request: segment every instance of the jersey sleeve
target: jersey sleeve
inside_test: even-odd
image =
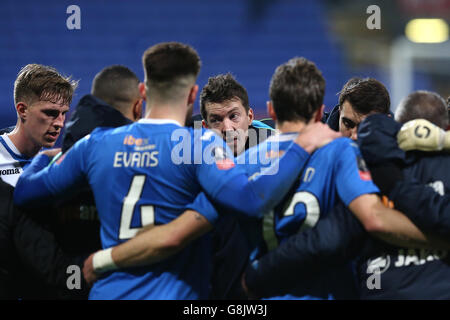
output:
[[[336,183],[338,193],[343,202],[347,206],[356,198],[364,194],[377,193],[380,191],[373,182],[369,171],[361,154],[357,145],[353,142],[347,139],[342,139],[341,142],[340,148],[335,150],[337,159],[335,163]]]
[[[215,226],[218,219],[219,215],[217,211],[209,200],[203,192],[202,192],[198,194],[193,203],[189,204],[186,208],[197,212],[205,217],[211,224]]]
[[[68,197],[74,193],[78,186],[87,184],[84,174],[86,170],[86,162],[84,156],[90,146],[89,136],[79,141],[70,150],[51,166],[47,166],[50,161],[48,156],[41,154],[35,157],[32,162],[22,174],[16,186],[14,194],[14,201],[17,205],[26,207],[47,205],[59,202],[63,198]]]
[[[249,177],[243,166],[236,164],[233,158],[225,156],[231,152],[223,146],[221,151],[217,152],[220,147],[216,148],[214,159],[211,164],[204,162],[196,166],[196,176],[201,186],[210,199],[221,207],[226,210],[231,210],[243,214],[244,216],[261,218],[264,213],[281,201],[298,177],[309,157],[309,155],[306,151],[296,144],[292,144],[286,151],[282,157],[274,160],[271,166],[265,169],[258,175]]]
[[[67,271],[69,266],[76,266],[81,269],[83,266],[84,257],[71,256],[65,253],[59,245],[54,234],[32,219],[27,213],[17,210],[15,213],[15,225],[13,233],[13,238],[16,250],[22,262],[34,272],[36,276],[45,281],[48,285],[63,289],[66,288],[66,284],[68,276]],[[74,290],[73,294],[78,295],[87,294],[87,284],[82,276],[82,291]]]
[[[285,294],[303,282],[307,282],[316,275],[332,267],[342,266],[351,259],[357,256],[364,244],[364,240],[367,235],[361,224],[341,202],[324,218],[319,220],[315,227],[296,234],[290,237],[277,248],[246,267],[245,274],[245,282],[250,292],[258,297],[271,297]]]
[[[432,187],[424,185],[416,181],[399,181],[395,186],[389,197],[394,203],[395,208],[399,210],[409,217],[413,223],[423,230],[434,234],[440,236],[444,239],[450,240],[450,196],[446,194],[442,195],[436,192]]]

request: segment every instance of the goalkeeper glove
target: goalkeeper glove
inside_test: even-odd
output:
[[[450,135],[446,134],[446,132],[437,126],[426,120],[422,119],[417,119],[405,123],[397,134],[397,140],[400,148],[406,151],[412,150],[433,151],[450,150]]]

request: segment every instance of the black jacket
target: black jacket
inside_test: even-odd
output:
[[[6,133],[9,133],[14,130],[15,126],[11,126],[9,127],[8,127],[0,129],[0,135],[2,135]]]
[[[30,214],[19,209],[13,205],[13,187],[0,180],[0,292],[0,299],[40,299],[83,298],[87,293],[87,286],[81,273],[84,257],[66,255],[56,241],[54,234],[49,230],[49,217],[48,212],[36,212]],[[67,280],[72,273],[67,271],[70,265],[77,266],[79,273],[80,289],[69,290],[67,286]]]
[[[94,129],[98,127],[117,127],[133,123],[130,119],[126,118],[122,113],[110,106],[102,100],[90,94],[87,94],[81,98],[74,112],[71,116],[65,127],[65,131],[63,137],[62,151],[64,152],[68,150],[74,143],[88,134]]]
[[[74,254],[88,254],[101,249],[101,244],[99,232],[100,224],[98,218],[93,195],[90,190],[86,190],[76,197],[60,206],[55,220],[59,224],[55,229],[55,234],[57,238],[66,252]],[[66,152],[72,145],[98,127],[117,127],[133,123],[130,119],[126,118],[122,113],[112,107],[102,100],[90,94],[87,94],[81,98],[75,110],[67,124],[63,138],[62,152]]]
[[[325,113],[322,119],[322,122],[326,123],[332,129],[336,131],[339,131],[339,118],[340,116],[339,105],[336,105],[329,113]]]

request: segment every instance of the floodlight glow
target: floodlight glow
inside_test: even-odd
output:
[[[422,43],[438,43],[443,42],[448,40],[449,29],[447,24],[445,20],[441,19],[413,19],[407,23],[405,30],[406,35],[409,40],[413,42]]]

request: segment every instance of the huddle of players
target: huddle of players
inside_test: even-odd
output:
[[[198,88],[195,84],[200,65],[198,56],[192,48],[178,43],[164,43],[151,48],[144,54],[145,88],[140,87],[147,99],[147,117],[131,125],[112,130],[98,129],[75,145],[62,160],[49,167],[49,152],[37,156],[19,180],[15,193],[15,201],[21,205],[36,205],[44,200],[55,201],[75,189],[82,189],[89,185],[93,191],[100,217],[102,244],[107,249],[90,256],[85,263],[85,275],[89,282],[105,272],[92,288],[90,299],[188,299],[208,297],[211,264],[209,231],[224,214],[236,217],[252,253],[253,267],[259,268],[264,251],[261,230],[263,215],[274,209],[275,232],[282,246],[301,230],[316,230],[321,221],[333,216],[333,206],[341,202],[354,213],[366,230],[386,241],[399,245],[409,239],[432,248],[442,242],[432,242],[401,213],[385,207],[375,194],[380,191],[372,182],[358,149],[349,139],[334,139],[339,136],[318,121],[322,118],[325,82],[314,64],[304,58],[295,58],[277,68],[271,82],[268,110],[280,133],[253,147],[234,160],[233,155],[245,139],[246,129],[253,119],[248,108],[240,108],[243,101],[232,96],[212,103],[220,104],[204,120],[204,126],[214,128],[223,134],[231,150],[207,130],[184,129],[179,138],[193,150],[199,145],[205,150],[209,147],[213,152],[209,155],[213,164],[198,163],[192,153],[182,165],[174,165],[171,150],[181,141],[172,139],[173,133],[181,129],[190,115]],[[336,291],[343,285],[333,286],[343,275],[335,270],[297,283],[283,298],[309,297],[314,298],[340,297]],[[373,79],[353,79],[343,88],[348,98],[340,103],[339,127],[357,128],[362,114],[353,109],[358,105],[358,85],[386,89]],[[139,165],[139,160],[117,168],[117,154],[133,154],[145,147],[157,151],[158,165],[149,167]],[[261,153],[272,159],[269,166],[244,160],[258,159]],[[241,136],[233,136],[233,122],[242,123]],[[441,132],[427,124],[428,129],[440,137]],[[116,268],[142,266],[121,271]],[[159,66],[161,59],[168,61],[167,65]],[[159,225],[148,230],[144,225]],[[316,148],[333,141],[313,153]],[[343,263],[340,270],[348,272]],[[105,183],[112,190],[104,190]],[[134,143],[123,143],[133,138]],[[295,280],[296,272],[289,275]],[[227,83],[235,84],[230,78]],[[260,294],[250,288],[253,294]]]

